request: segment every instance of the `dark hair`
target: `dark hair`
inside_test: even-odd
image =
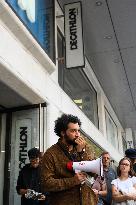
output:
[[[62,114],[62,116],[58,118],[55,122],[55,126],[54,131],[55,132],[57,136],[61,137],[61,133],[62,131],[66,131],[68,129],[68,125],[69,123],[73,123],[76,124],[77,122],[80,127],[81,125],[81,123],[80,118],[79,120],[77,116],[74,116],[70,114]]]
[[[39,149],[38,149],[34,147],[35,148],[31,148],[28,152],[28,156],[30,160],[31,159],[38,158],[40,153]]]
[[[122,158],[119,162],[119,164],[117,168],[117,174],[120,178],[121,175],[120,166],[124,160],[128,160],[130,163],[130,170],[128,174],[131,176],[133,175],[133,173],[132,164],[130,159],[126,157]]]
[[[126,150],[125,153],[126,157],[130,158],[131,159],[136,159],[136,149],[130,148]]]

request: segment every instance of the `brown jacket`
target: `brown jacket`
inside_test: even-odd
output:
[[[45,153],[42,160],[41,171],[42,169],[42,179],[43,191],[46,192],[44,191],[50,192],[50,201],[49,205],[55,205],[53,204],[60,205],[80,205],[82,200],[82,205],[96,205],[96,198],[93,191],[88,187],[85,185],[80,186],[74,177],[74,172],[67,170],[66,165],[70,160],[68,156],[64,153],[63,149],[67,151],[68,151],[68,148],[63,144],[59,138],[59,144],[57,143],[49,148]],[[74,155],[76,155],[76,160],[78,161],[85,160],[89,160],[88,157],[86,150],[82,155],[83,156],[79,155],[76,151],[74,151]]]

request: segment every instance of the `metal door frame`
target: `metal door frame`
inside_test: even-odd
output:
[[[41,135],[41,129],[40,131],[41,125],[41,109],[48,106],[47,105],[46,103],[42,103],[40,104],[35,104],[22,106],[10,108],[4,108],[4,106],[0,112],[2,114],[6,114],[6,128],[5,145],[5,154],[4,171],[4,179],[3,196],[3,205],[9,205],[9,201],[10,183],[10,176],[9,167],[9,163],[11,159],[11,145],[10,147],[11,142],[11,138],[12,122],[12,113],[14,112],[39,108],[39,138]],[[40,147],[40,138],[39,140],[39,149]],[[43,144],[43,148],[44,150],[44,146]],[[44,114],[43,117],[44,119]],[[43,128],[44,130],[44,127]],[[43,142],[44,144],[44,141]]]

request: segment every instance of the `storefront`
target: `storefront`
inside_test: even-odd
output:
[[[1,178],[5,180],[1,181],[1,185],[3,182],[3,196],[0,201],[2,205],[2,199],[3,198],[4,205],[15,205],[20,204],[20,196],[17,195],[16,188],[16,184],[19,171],[28,161],[28,157],[27,153],[30,148],[35,147],[39,148],[41,151],[45,151],[46,137],[46,104],[24,106],[22,107],[17,107],[13,109],[11,108],[7,110],[2,111],[1,116],[1,154],[6,155],[3,157],[3,171],[0,173],[4,176]],[[5,160],[5,166],[4,164]]]
[[[114,112],[107,101],[103,91],[87,59],[85,59],[85,68],[66,69],[65,64],[65,49],[64,26],[64,14],[57,1],[45,0],[32,1],[16,0],[7,0],[0,3],[0,32],[0,37],[1,41],[0,52],[0,140],[0,160],[1,164],[0,169],[0,205],[20,205],[20,197],[16,192],[16,182],[19,170],[28,162],[27,151],[32,147],[39,147],[41,151],[44,151],[59,139],[54,133],[54,121],[63,113],[67,113],[75,115],[81,119],[82,125],[82,132],[89,144],[95,158],[99,156],[103,150],[110,150],[111,156],[117,162],[122,153],[121,136],[122,128],[115,116]],[[120,141],[120,145],[116,143],[112,145],[111,141],[114,134],[119,135],[115,138]],[[119,153],[116,151],[120,148]],[[2,84],[6,84],[5,88]]]

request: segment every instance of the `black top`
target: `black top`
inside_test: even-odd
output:
[[[20,188],[21,189],[31,189],[37,192],[41,192],[40,177],[40,167],[34,168],[29,165],[31,164],[26,164],[19,173],[19,176],[18,177],[16,189],[19,195]],[[31,199],[26,199],[25,196],[22,196],[21,199],[21,205],[39,205],[40,203],[40,201]]]

